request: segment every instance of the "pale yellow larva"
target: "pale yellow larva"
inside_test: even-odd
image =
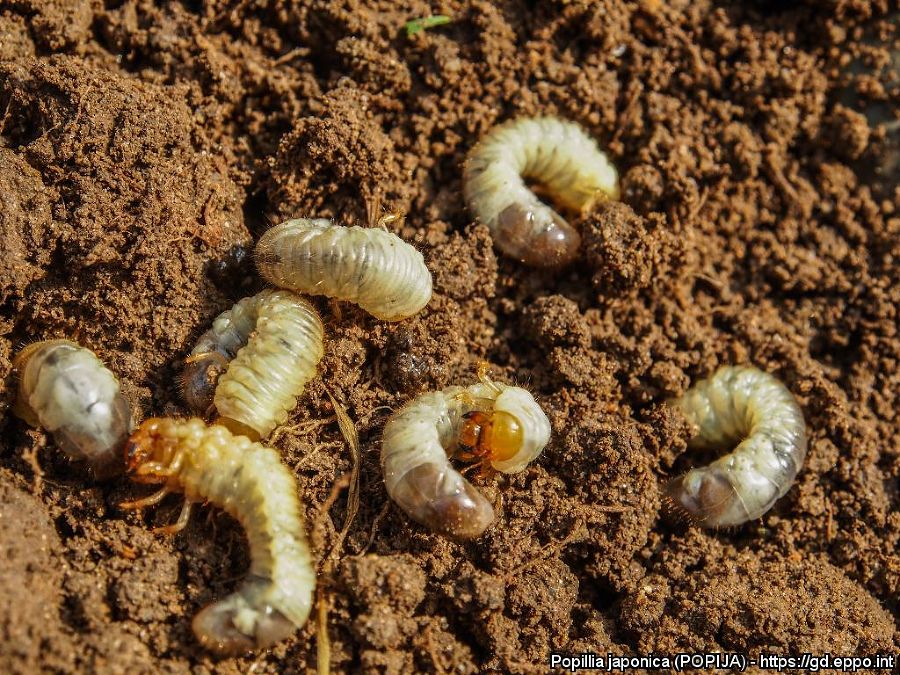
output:
[[[256,245],[256,263],[261,276],[274,285],[307,294],[324,296],[354,303],[377,318],[386,321],[398,321],[414,315],[427,305],[432,295],[432,278],[421,253],[394,234],[378,228],[342,227],[326,219],[296,219],[284,222],[266,231]]]
[[[587,212],[598,200],[619,199],[618,172],[583,128],[576,123],[552,117],[517,118],[495,127],[470,150],[464,164],[463,187],[465,201],[478,219],[490,228],[495,244],[503,253],[529,265],[544,267],[560,266],[573,261],[580,246],[581,236],[559,213],[541,201],[525,183],[527,178],[541,185],[561,208],[577,213]]]
[[[132,427],[130,406],[121,393],[118,380],[112,372],[104,366],[93,352],[69,340],[52,340],[35,343],[23,349],[13,360],[13,367],[18,375],[17,399],[12,411],[31,425],[45,428],[64,452],[73,460],[85,461],[98,478],[107,478],[124,470],[120,451]]]
[[[213,404],[222,424],[255,440],[266,436],[287,418],[308,381],[315,376],[318,364],[324,353],[324,329],[318,313],[308,301],[289,291],[269,289],[242,300],[216,318],[210,330],[203,334],[187,360],[183,376],[183,391],[186,402],[195,413],[206,414]]]
[[[187,525],[192,503],[209,502],[220,507],[239,521],[246,531],[249,542],[251,563],[247,578],[237,591],[200,611],[191,623],[196,637],[206,648],[221,654],[234,654],[267,647],[291,635],[306,622],[311,606],[316,577],[308,545],[294,476],[281,462],[277,452],[245,437],[234,435],[220,425],[207,426],[201,419],[175,419],[153,418],[145,421],[130,438],[125,453],[129,471],[136,482],[164,484],[159,491],[146,498],[121,504],[122,508],[143,508],[157,503],[169,492],[184,492],[185,504],[177,523],[162,530],[171,534]]]
[[[457,539],[472,539],[480,536],[494,519],[493,507],[451,464],[448,456],[454,455],[462,459],[480,461],[503,473],[520,472],[541,453],[549,439],[550,427],[548,419],[530,393],[521,388],[492,382],[482,369],[479,383],[466,387],[453,386],[417,397],[390,419],[384,429],[381,458],[383,474],[388,495],[414,520],[436,531]]]
[[[675,507],[687,513],[692,520],[706,527],[732,526],[760,517],[788,491],[804,461],[807,447],[806,427],[802,412],[790,391],[776,378],[751,366],[721,367],[708,379],[699,382],[671,404],[682,411],[697,432],[688,444],[693,448],[725,448],[737,443],[733,451],[704,467],[693,469],[669,482],[665,492]]]

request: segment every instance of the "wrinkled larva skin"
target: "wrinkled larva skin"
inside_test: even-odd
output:
[[[733,451],[707,466],[691,470],[671,481],[665,490],[669,499],[699,524],[708,527],[734,526],[760,517],[788,491],[804,461],[807,447],[806,427],[802,412],[790,391],[776,378],[751,366],[721,367],[708,379],[699,382],[671,404],[681,410],[697,431],[689,443],[690,448],[722,448],[740,442]]]
[[[257,440],[264,437],[287,418],[308,381],[316,375],[317,366],[324,353],[324,329],[319,315],[309,302],[289,291],[269,289],[242,300],[216,318],[211,328],[201,336],[187,361],[183,376],[184,399],[195,413],[206,415],[213,404],[224,425]]]
[[[560,214],[540,200],[523,180],[528,178],[542,185],[557,205],[571,212],[586,213],[598,201],[619,199],[618,173],[584,128],[575,123],[551,117],[517,119],[494,127],[468,154],[463,171],[463,190],[466,203],[478,219],[491,229],[495,245],[504,253],[526,264],[541,267],[554,267],[567,264],[575,258],[581,242],[580,235]]]
[[[52,434],[59,447],[72,459],[86,462],[98,478],[108,478],[124,470],[120,452],[132,427],[130,406],[121,393],[118,380],[99,360],[93,352],[69,340],[53,340],[33,344],[22,350],[13,360],[13,368],[18,372],[18,389],[14,412],[31,425],[42,427]]]
[[[494,512],[489,502],[450,463],[449,456],[461,450],[472,458],[479,457],[499,472],[514,473],[521,471],[540,454],[549,439],[551,427],[546,416],[529,392],[521,388],[485,381],[465,388],[456,386],[419,396],[392,417],[384,428],[381,461],[387,493],[411,518],[433,530],[457,539],[472,539],[480,536],[493,520]],[[502,448],[487,444],[483,453],[468,445],[466,439],[475,439],[491,419],[498,419],[514,431],[506,436],[515,439]]]
[[[429,303],[432,293],[432,278],[419,251],[392,233],[377,228],[341,227],[326,219],[297,219],[284,222],[265,232],[257,243],[256,254],[257,267],[262,277],[276,286],[312,295],[320,295],[354,303],[377,318],[386,321],[397,321],[413,316]]]
[[[200,611],[192,622],[195,635],[205,647],[219,654],[230,655],[267,647],[289,636],[305,623],[310,611],[316,578],[307,541],[294,476],[281,462],[277,452],[217,425],[208,426],[200,419],[171,419],[156,418],[146,420],[130,438],[126,453],[130,472],[138,482],[164,483],[164,492],[183,492],[188,503],[209,502],[221,508],[239,521],[246,531],[249,542],[251,565],[246,579],[237,591]],[[153,498],[129,504],[138,508],[159,501]]]

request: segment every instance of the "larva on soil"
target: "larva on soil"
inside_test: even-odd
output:
[[[347,227],[336,225],[327,219],[296,219],[284,222],[266,231],[257,243],[256,254],[257,267],[262,277],[274,285],[307,294],[324,296],[355,303],[378,319],[389,321],[397,321],[413,316],[426,306],[432,296],[432,278],[421,253],[394,234],[377,228]]]
[[[720,448],[739,443],[733,451],[704,467],[693,469],[671,480],[666,487],[667,496],[675,508],[684,512],[694,521],[706,527],[717,527],[737,525],[760,517],[789,490],[805,458],[807,446],[806,427],[802,412],[790,391],[775,377],[749,366],[719,368],[712,377],[699,382],[671,404],[682,412],[696,429],[696,435],[688,442],[691,448]]]
[[[169,492],[184,492],[185,502],[178,522],[161,530],[168,533],[178,532],[187,524],[192,503],[208,501],[220,507],[239,521],[246,531],[250,547],[251,563],[247,578],[237,591],[201,610],[191,623],[195,636],[206,648],[221,654],[235,654],[254,649],[263,649],[289,636],[305,623],[310,612],[316,578],[306,537],[294,476],[281,462],[277,452],[245,437],[232,434],[220,425],[207,426],[202,420],[153,418],[145,421],[130,438],[125,453],[129,471],[136,482],[163,483],[163,488],[146,498],[121,504],[122,508],[142,508],[159,503]]]
[[[289,291],[269,289],[242,300],[216,318],[211,328],[201,336],[187,361],[182,377],[184,399],[196,414],[208,414],[213,405],[220,417],[219,422],[237,433],[242,433],[256,440],[266,436],[287,418],[308,381],[315,376],[318,364],[324,353],[324,328],[316,309],[306,300]]]
[[[18,374],[18,390],[13,412],[31,425],[46,428],[60,447],[71,459],[85,461],[98,478],[107,478],[123,470],[120,451],[132,427],[130,406],[121,393],[118,380],[112,372],[104,366],[92,351],[68,340],[52,340],[31,344],[19,352],[13,360],[13,368]]]
[[[495,127],[470,150],[465,161],[463,173],[463,189],[465,201],[478,219],[491,229],[495,245],[504,253],[526,264],[541,267],[553,267],[568,264],[576,256],[581,240],[580,235],[560,214],[540,200],[523,180],[532,179],[541,185],[561,208],[578,213],[588,212],[597,201],[619,198],[618,176],[616,170],[583,128],[576,123],[552,117],[517,118]]]
[[[503,473],[515,473],[521,471],[540,454],[549,439],[551,427],[546,416],[530,393],[523,388],[494,383],[479,369],[480,382],[468,387],[454,386],[421,395],[409,403],[387,422],[383,435],[381,462],[388,495],[414,520],[436,531],[457,539],[472,539],[480,536],[494,519],[493,507],[450,463],[450,454],[465,460],[477,460]]]

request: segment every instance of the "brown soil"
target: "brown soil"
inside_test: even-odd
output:
[[[395,325],[382,324],[353,307],[320,303],[328,331],[324,368],[273,443],[297,474],[316,551],[330,552],[346,513],[346,491],[323,510],[334,485],[352,467],[326,392],[344,402],[359,427],[363,448],[361,505],[337,565],[320,581],[331,601],[327,625],[335,672],[541,671],[550,650],[632,654],[681,650],[868,653],[899,650],[900,580],[900,193],[897,189],[897,140],[879,123],[899,113],[898,36],[885,0],[726,3],[707,0],[571,3],[287,0],[0,0],[0,377],[0,598],[0,669],[4,672],[301,672],[316,668],[315,620],[293,638],[254,658],[215,660],[196,645],[188,624],[198,608],[234,588],[248,564],[242,531],[216,509],[199,509],[186,531],[166,540],[148,531],[178,514],[174,497],[143,516],[123,513],[116,504],[143,491],[124,480],[98,486],[44,437],[10,415],[10,355],[24,342],[65,335],[93,348],[119,375],[137,414],[183,414],[175,380],[181,360],[214,315],[258,286],[246,248],[271,221],[297,213],[368,223],[383,210],[407,212],[406,224],[391,226],[423,251],[435,278],[435,299],[421,315]],[[425,531],[388,504],[378,468],[378,436],[389,411],[423,390],[471,380],[478,359],[491,361],[496,378],[527,383],[550,415],[555,437],[538,462],[520,475],[483,480],[482,488],[499,506],[498,521],[480,541],[458,546]],[[661,403],[722,364],[749,361],[779,376],[801,400],[811,435],[809,458],[793,489],[763,519],[732,531],[697,531],[660,519],[659,481],[698,459],[680,456],[689,430]],[[461,199],[460,166],[468,148],[499,120],[538,112],[575,119],[599,139],[623,173],[623,203],[599,209],[581,222],[586,254],[563,273],[539,273],[495,256],[487,229],[474,224]],[[406,37],[404,22],[434,13],[450,14],[453,23]]]

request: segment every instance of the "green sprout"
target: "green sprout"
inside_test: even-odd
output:
[[[408,37],[427,29],[438,26],[450,23],[452,19],[446,15],[434,15],[428,17],[411,20],[404,25]]]

